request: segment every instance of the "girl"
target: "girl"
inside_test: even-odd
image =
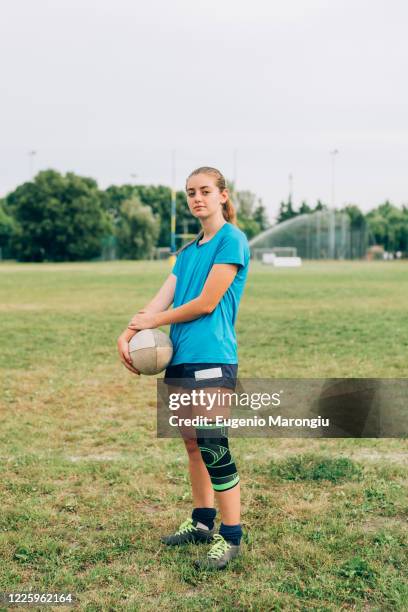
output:
[[[152,301],[133,317],[128,327],[119,338],[118,345],[121,360],[130,371],[139,374],[132,366],[128,348],[129,339],[140,329],[149,329],[171,324],[170,335],[174,349],[172,360],[166,370],[164,381],[171,393],[188,393],[195,389],[203,389],[207,398],[211,391],[221,397],[235,388],[238,368],[236,335],[234,329],[239,304],[247,276],[250,254],[247,237],[236,225],[236,216],[223,176],[216,168],[202,167],[192,171],[186,182],[187,201],[191,214],[199,219],[202,229],[196,239],[186,245],[180,250],[172,272]],[[242,531],[240,523],[240,491],[239,476],[228,446],[227,427],[215,427],[217,406],[213,406],[208,427],[196,429],[195,436],[183,436],[189,460],[189,469],[194,506],[191,518],[182,523],[175,533],[161,539],[166,545],[178,545],[190,542],[214,542],[206,558],[195,563],[197,567],[222,569],[239,554]],[[217,500],[222,520],[219,533],[215,535],[214,522],[215,517],[214,494]],[[205,404],[198,407],[190,405],[190,416],[208,414]],[[218,415],[222,409],[218,406]]]

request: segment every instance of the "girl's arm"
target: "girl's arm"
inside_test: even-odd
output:
[[[237,265],[233,264],[214,264],[211,270],[201,293],[198,297],[181,306],[174,308],[170,310],[140,313],[136,314],[132,319],[128,327],[131,330],[149,329],[169,324],[185,322],[199,318],[203,315],[213,312],[234,279],[238,269]]]
[[[167,310],[169,306],[173,303],[177,278],[172,272],[163,284],[162,286],[154,297],[139,313],[155,313]],[[140,328],[134,327],[136,328],[126,328],[118,338],[118,349],[120,358],[123,364],[133,373],[139,374],[139,372],[133,367],[129,352],[129,348],[128,344],[130,340]]]
[[[173,302],[177,278],[172,272],[168,277],[152,300],[138,312],[151,313],[156,313],[166,311]]]

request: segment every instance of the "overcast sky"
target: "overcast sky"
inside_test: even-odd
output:
[[[262,199],[272,217],[289,189],[289,174],[293,175],[294,202],[331,201],[331,151],[337,149],[335,175],[335,204],[356,203],[366,211],[388,198],[397,204],[408,203],[408,3],[404,0],[74,0],[0,0],[1,13],[0,26],[0,197],[41,169],[53,168],[94,177],[102,188],[135,180],[130,175],[137,174],[139,183],[171,184],[171,150],[176,149],[176,187],[183,188],[186,175],[198,165],[218,166],[228,179],[233,179],[235,148],[237,188],[253,190]]]

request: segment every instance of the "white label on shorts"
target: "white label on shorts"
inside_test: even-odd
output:
[[[195,380],[202,380],[216,378],[221,378],[222,376],[222,371],[221,367],[216,367],[218,368],[212,368],[196,371],[195,372]]]

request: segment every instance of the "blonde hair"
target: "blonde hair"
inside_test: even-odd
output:
[[[218,169],[211,167],[199,167],[190,173],[186,180],[186,190],[187,188],[188,180],[193,176],[201,174],[206,174],[215,178],[215,184],[222,193],[226,188],[226,181],[223,175]],[[226,221],[235,225],[237,224],[236,210],[229,196],[227,201],[222,204],[222,212],[223,216]],[[202,238],[204,233],[202,229],[194,239],[187,243],[176,252],[176,255],[192,244],[197,240]]]

